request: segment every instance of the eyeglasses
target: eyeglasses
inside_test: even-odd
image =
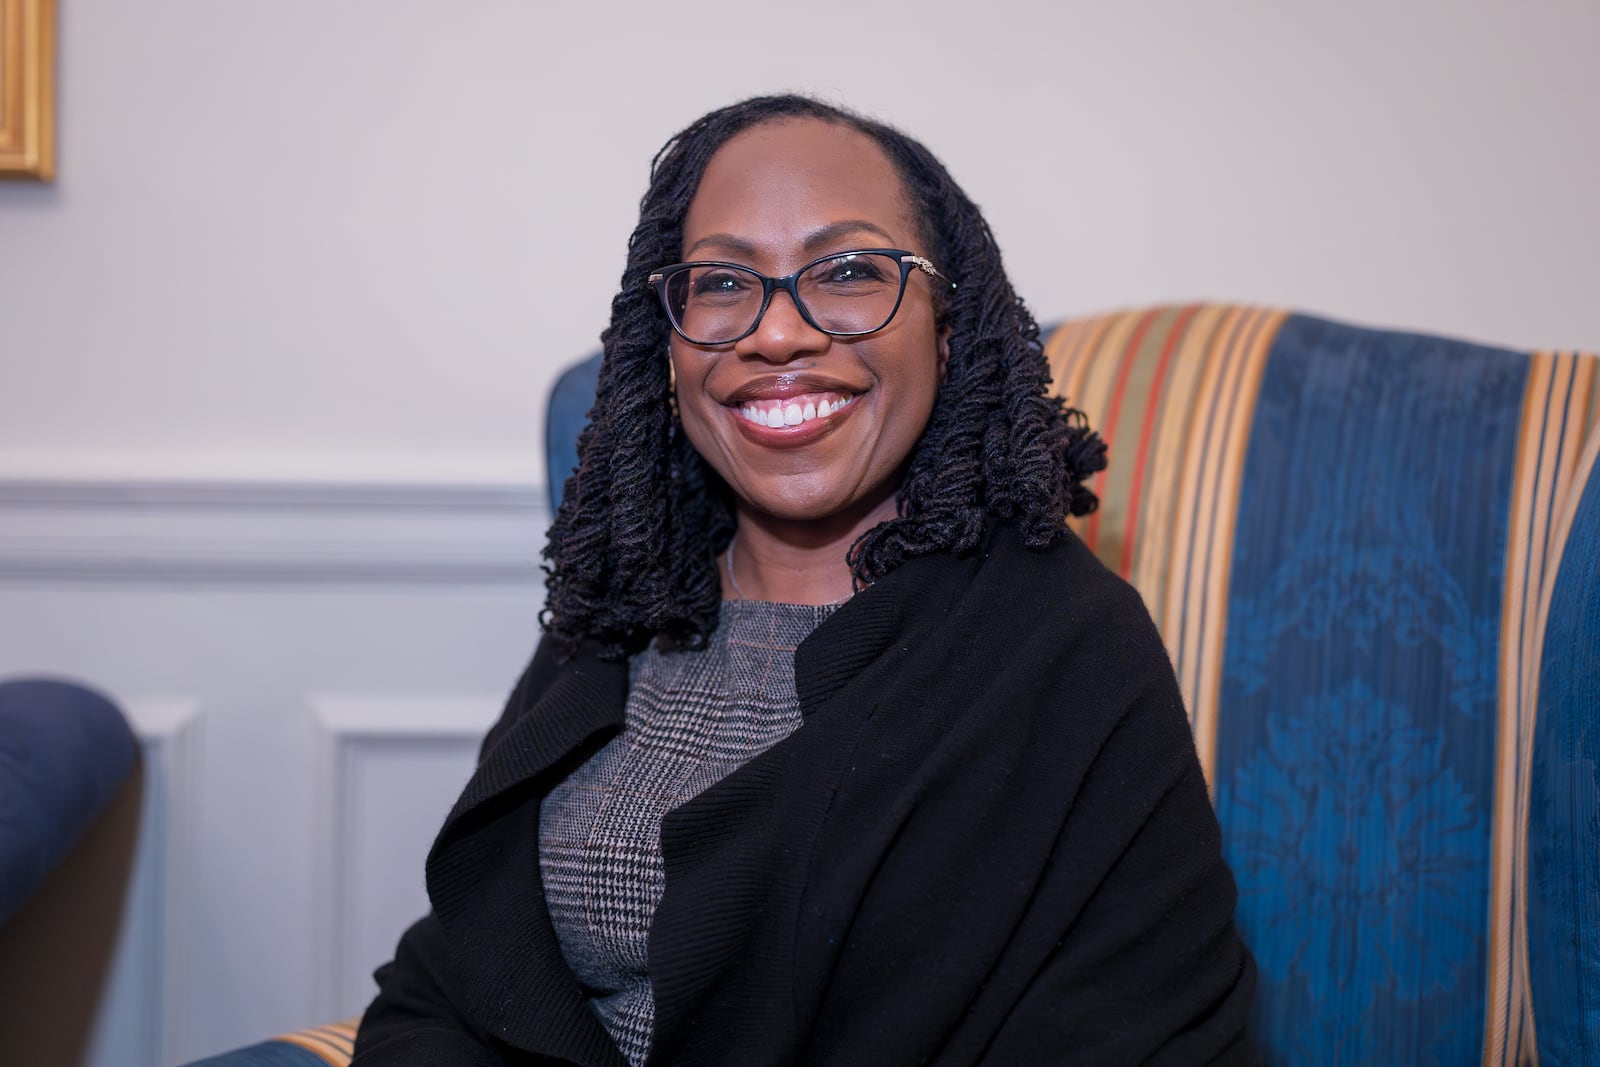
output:
[[[928,259],[900,249],[868,249],[835,254],[813,261],[792,274],[774,279],[740,264],[711,261],[685,262],[664,267],[649,276],[648,282],[657,291],[675,331],[692,345],[717,346],[735,343],[755,331],[776,290],[787,290],[805,321],[824,334],[845,337],[874,333],[887,325],[899,308],[911,270],[918,269],[932,277],[944,278]]]

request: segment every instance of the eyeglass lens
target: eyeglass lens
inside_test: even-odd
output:
[[[802,305],[815,323],[827,333],[870,333],[885,326],[895,311],[904,276],[898,258],[876,253],[852,253],[823,260],[806,269],[795,282]],[[699,344],[724,344],[749,332],[761,311],[763,292],[762,276],[752,270],[729,266],[693,266],[671,274],[666,285],[668,307],[679,329]]]

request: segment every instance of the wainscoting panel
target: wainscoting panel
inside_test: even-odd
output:
[[[317,881],[324,889],[318,972],[324,985],[318,999],[341,1017],[359,1013],[373,996],[373,965],[391,957],[398,935],[429,908],[420,873],[434,836],[475,765],[480,740],[500,711],[500,696],[489,693],[478,697],[424,700],[405,697],[318,696],[313,702],[323,731],[319,810],[327,815],[315,822],[324,874]]]
[[[192,887],[195,861],[193,834],[189,826],[202,727],[198,701],[191,698],[133,698],[120,701],[140,742],[144,773],[139,846],[124,911],[123,933],[112,967],[89,1060],[92,1067],[119,1067],[124,1064],[156,1064],[168,1062],[167,1049],[182,1045],[186,1013],[180,1010],[188,929],[184,921],[184,893]]]
[[[103,690],[124,708],[143,744],[146,778],[140,842],[120,941],[94,1038],[91,1067],[168,1067],[292,1029],[356,1014],[373,994],[370,972],[390,956],[399,934],[426,906],[421,860],[473,763],[480,740],[534,649],[544,593],[538,557],[548,516],[538,487],[374,486],[0,482],[0,676],[39,674],[72,677]]]

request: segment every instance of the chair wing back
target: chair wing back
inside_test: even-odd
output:
[[[575,471],[578,461],[578,437],[587,423],[590,410],[594,403],[602,353],[596,352],[568,368],[561,374],[552,390],[546,409],[546,439],[547,489],[552,517],[559,507],[566,481]]]
[[[1537,1049],[1549,1063],[1600,1063],[1600,812],[1595,771],[1600,748],[1600,475],[1594,474],[1600,390],[1594,356],[1518,352],[1244,306],[1198,305],[1112,314],[1061,325],[1046,340],[1056,389],[1087,414],[1109,443],[1109,466],[1094,482],[1102,507],[1074,525],[1102,560],[1137,586],[1158,624],[1180,678],[1240,892],[1238,921],[1260,964],[1257,1033],[1272,1063],[1522,1063]]]

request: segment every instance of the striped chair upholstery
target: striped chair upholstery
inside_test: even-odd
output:
[[[331,1067],[348,1067],[353,1055],[353,1046],[359,1018],[353,1018],[340,1022],[282,1035],[267,1041],[192,1063],[188,1067]]]
[[[1087,413],[1109,442],[1109,468],[1095,479],[1102,507],[1074,525],[1102,560],[1137,586],[1158,623],[1180,679],[1240,890],[1238,920],[1260,966],[1257,1032],[1272,1064],[1600,1064],[1600,478],[1600,385],[1594,356],[1516,352],[1248,307],[1200,305],[1124,312],[1063,324],[1046,338],[1056,389]]]

